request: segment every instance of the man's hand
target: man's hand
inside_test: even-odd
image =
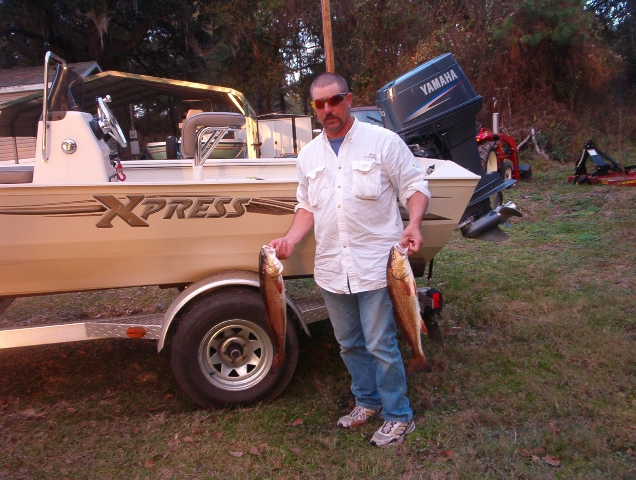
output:
[[[423,241],[420,226],[410,222],[404,230],[400,244],[404,247],[408,247],[408,253],[409,255],[417,253],[423,244]]]
[[[418,191],[411,196],[407,202],[406,207],[409,213],[409,223],[404,230],[400,244],[405,248],[408,247],[408,254],[413,254],[417,252],[423,244],[423,240],[421,232],[421,222],[427,210],[429,201],[428,197],[422,193]]]
[[[292,224],[290,228],[284,237],[278,238],[273,240],[268,244],[276,250],[276,255],[279,260],[286,260],[292,255],[295,245],[302,240],[307,233],[313,229],[314,220],[313,213],[310,212],[301,208],[296,211]]]
[[[295,244],[286,237],[283,237],[273,240],[268,244],[276,250],[276,257],[280,260],[285,260],[289,258],[292,254],[295,246]]]

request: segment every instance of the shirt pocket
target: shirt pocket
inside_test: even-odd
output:
[[[308,182],[308,203],[314,208],[320,208],[325,202],[328,195],[326,177],[326,166],[320,166],[309,171],[306,175]]]
[[[352,161],[352,189],[354,194],[357,198],[369,200],[376,200],[380,197],[381,187],[381,159],[373,154],[365,154],[361,160]]]

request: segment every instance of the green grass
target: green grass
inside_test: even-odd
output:
[[[312,337],[302,339],[299,369],[287,390],[275,402],[246,409],[201,410],[183,395],[172,376],[168,360],[157,354],[153,342],[109,340],[4,350],[0,354],[0,479],[97,478],[287,479],[324,478],[434,479],[473,478],[636,478],[636,188],[571,186],[565,181],[571,167],[539,162],[532,181],[520,183],[505,195],[516,202],[525,217],[513,220],[506,243],[489,243],[467,240],[456,233],[436,259],[433,284],[444,292],[445,305],[442,321],[445,350],[426,340],[423,347],[433,364],[433,372],[409,377],[409,394],[418,427],[402,446],[384,451],[367,445],[377,422],[351,432],[335,429],[337,418],[353,406],[348,379],[328,322],[311,325]],[[162,310],[176,293],[151,288],[19,299],[0,318],[0,327],[40,320],[78,318]],[[287,287],[298,296],[315,294],[312,282],[302,280]]]

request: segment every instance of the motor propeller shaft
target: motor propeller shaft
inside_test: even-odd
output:
[[[484,216],[474,220],[461,227],[462,235],[467,238],[477,238],[505,222],[511,217],[521,217],[523,216],[514,203],[509,201],[509,202],[499,206]]]

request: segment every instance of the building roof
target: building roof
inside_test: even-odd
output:
[[[43,69],[41,65],[38,67],[22,67],[0,70],[0,106],[34,92],[39,92],[43,90]],[[67,64],[67,68],[77,73],[83,78],[102,71],[95,61]],[[52,79],[55,72],[55,66],[49,66],[49,79]]]
[[[36,90],[43,89],[43,68],[41,65],[33,67],[16,67],[9,69],[4,69],[0,70],[0,91]],[[70,63],[66,66],[80,75],[84,78],[92,74],[101,72],[102,70],[94,60],[89,62]],[[49,78],[52,78],[55,71],[55,66],[49,66]]]

